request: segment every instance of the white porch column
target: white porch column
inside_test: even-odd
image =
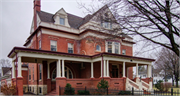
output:
[[[93,69],[93,62],[91,62],[91,78],[94,78]]]
[[[47,66],[47,79],[50,79],[50,63],[48,61]]]
[[[60,63],[61,65],[60,59],[58,59],[57,64],[56,72],[58,72],[56,74],[58,75],[55,77],[60,77]]]
[[[149,79],[151,76],[151,65],[150,64],[146,67],[148,67],[148,72],[147,73]]]
[[[64,60],[62,60],[62,77],[65,77],[64,66]]]
[[[104,60],[104,67],[103,65],[104,69],[104,77],[106,77],[106,60]]]
[[[136,63],[136,77],[138,77],[138,63]]]
[[[21,56],[19,56],[18,59],[18,77],[22,77],[22,71],[21,60]]]
[[[125,77],[125,62],[123,62],[123,77]]]
[[[107,75],[105,76],[109,77],[109,61],[108,59],[106,64],[107,66]]]
[[[12,64],[12,78],[15,78],[15,66],[13,61]]]

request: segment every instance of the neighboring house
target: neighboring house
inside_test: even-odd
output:
[[[163,70],[155,69],[153,69],[152,74],[151,78],[152,76],[153,78],[153,84],[156,84],[158,82],[156,81],[162,80],[163,80],[163,79],[165,75]],[[139,77],[143,78],[147,78],[147,69],[144,70],[139,72]]]
[[[2,75],[1,80],[1,85],[7,84],[11,84],[11,67],[2,67],[2,73],[1,71]]]
[[[97,88],[97,84],[102,79],[106,79],[109,83],[109,88],[115,88],[121,90],[131,90],[133,86],[137,90],[142,90],[142,88],[145,90],[152,89],[152,81],[150,80],[151,74],[151,65],[154,59],[142,58],[133,56],[133,38],[126,35],[117,36],[112,38],[113,35],[108,32],[116,28],[121,28],[117,23],[110,22],[116,20],[107,5],[103,7],[94,13],[90,15],[90,14],[82,18],[78,16],[68,13],[62,8],[54,14],[48,13],[40,10],[41,5],[40,0],[34,0],[34,16],[33,21],[31,26],[30,35],[27,39],[24,45],[27,48],[21,47],[14,47],[8,56],[15,63],[17,59],[18,71],[16,76],[15,73],[15,67],[13,62],[12,68],[12,75],[13,83],[17,83],[18,93],[19,95],[23,95],[23,90],[32,92],[36,94],[49,94],[51,91],[56,90],[56,95],[59,95],[59,87],[65,87],[67,83],[71,84],[73,88],[84,88],[85,86],[89,88]],[[144,79],[142,83],[143,87],[139,86],[141,82],[138,81],[138,73],[135,79],[133,77],[133,68],[135,65],[137,69],[139,65],[147,65],[148,69],[148,76]],[[22,62],[28,65],[28,70],[23,69],[21,66]],[[106,38],[111,37],[111,40]],[[118,33],[122,33],[120,30]]]

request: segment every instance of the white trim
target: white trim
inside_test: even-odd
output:
[[[29,69],[27,68],[22,68],[22,70],[27,71]]]

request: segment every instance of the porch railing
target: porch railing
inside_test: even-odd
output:
[[[138,90],[139,89],[139,85],[133,81],[128,78],[126,78],[126,90],[129,90],[133,88],[133,86],[135,90]]]

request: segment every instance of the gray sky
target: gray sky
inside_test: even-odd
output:
[[[23,47],[23,45],[30,34],[30,29],[32,21],[33,15],[33,0],[0,0],[0,59],[5,59],[9,58],[7,56],[12,49],[12,48],[16,46]],[[90,5],[95,5],[92,7],[96,7],[95,9],[101,8],[102,4],[95,2],[91,2],[94,1],[98,1],[96,0],[41,0],[41,10],[44,11],[54,14],[56,12],[63,7],[66,12],[82,17],[85,17],[83,16],[87,15],[87,11],[84,9],[80,9],[78,3],[85,3],[87,7],[90,7]],[[156,46],[150,46],[148,45],[153,45],[149,43],[142,41],[144,42],[138,42],[138,43],[134,45],[133,49],[134,53],[134,55],[139,56],[142,57],[146,57],[150,58],[154,57],[153,53],[154,52],[146,50],[148,49],[153,50],[151,49],[159,50],[160,47]],[[141,38],[139,37],[134,37],[134,40],[138,41],[138,39],[141,40]],[[138,54],[136,55],[136,52],[138,52]]]
[[[23,45],[30,34],[29,35],[33,16],[33,0],[0,0],[0,59],[4,58],[5,59],[9,58],[7,57],[8,53],[12,50],[12,48],[16,46],[23,47]],[[79,8],[78,3],[76,2],[81,2],[87,4],[87,5],[91,4],[91,0],[81,0],[83,1],[77,0],[41,0],[41,10],[44,11],[55,14],[54,13],[56,12],[63,7],[66,12],[82,17],[83,17],[86,15],[85,10]]]

